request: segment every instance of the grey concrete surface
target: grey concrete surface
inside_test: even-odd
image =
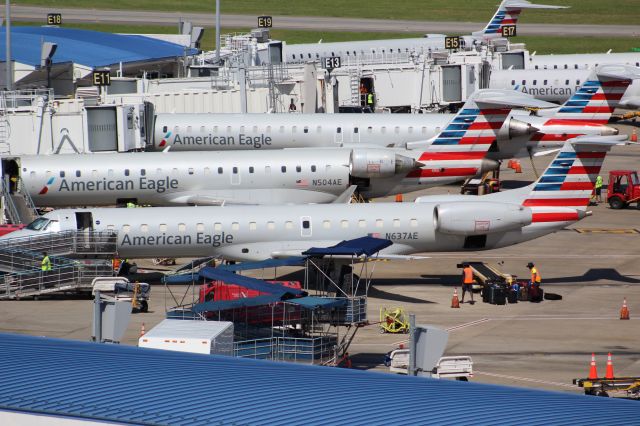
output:
[[[361,32],[413,32],[459,34],[466,34],[483,29],[487,22],[447,22],[351,18],[295,16],[273,16],[274,28],[281,29]],[[177,25],[179,19],[190,21],[195,25],[210,27],[214,26],[215,18],[213,13],[166,12],[152,11],[104,10],[93,8],[82,9],[66,8],[56,8],[56,12],[62,13],[65,22],[134,24],[139,25]],[[640,27],[629,25],[572,25],[558,24],[518,24],[518,35],[569,35],[573,36],[600,35],[627,37],[640,36]],[[49,10],[35,6],[12,5],[12,19],[26,21],[44,21]],[[242,27],[256,27],[258,16],[221,14],[222,25],[229,28]]]
[[[594,214],[567,230],[513,247],[483,252],[430,254],[428,259],[409,262],[376,262],[368,310],[370,321],[376,322],[381,307],[403,307],[407,312],[416,314],[418,323],[432,324],[445,328],[456,327],[451,331],[446,355],[472,355],[476,371],[474,381],[574,392],[581,392],[570,384],[572,379],[587,376],[591,352],[596,352],[599,371],[604,373],[607,352],[613,353],[616,375],[640,376],[640,232],[610,233],[616,230],[640,230],[640,210],[634,208],[615,212],[603,204],[592,208]],[[506,272],[527,277],[526,262],[533,261],[539,266],[545,291],[563,295],[563,300],[500,306],[477,303],[473,305],[466,303],[459,309],[450,308],[453,289],[460,281],[460,271],[455,265],[463,260],[480,260],[498,264]],[[72,300],[0,301],[0,331],[85,340],[89,340],[92,303],[87,299]],[[382,370],[383,355],[406,339],[406,335],[381,334],[376,324],[360,329],[350,350],[356,368]],[[163,286],[153,286],[149,313],[134,315],[122,344],[136,344],[143,321],[147,330],[163,319],[166,307],[176,304]],[[615,148],[605,162],[603,177],[611,169],[640,169],[640,145]],[[521,185],[533,179],[533,170],[528,160],[522,160],[523,173],[504,172],[502,177],[508,187]],[[195,293],[186,287],[174,286],[169,289],[179,301],[186,291],[188,301]],[[629,304],[631,321],[619,321],[619,311],[625,296]],[[535,158],[535,164],[540,172],[552,157]],[[455,192],[457,187],[433,188],[423,193]],[[619,126],[625,132],[631,132],[631,126]],[[151,262],[145,261],[139,265],[150,267]],[[580,233],[575,228],[593,231]]]

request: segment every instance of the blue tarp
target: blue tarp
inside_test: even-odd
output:
[[[220,301],[215,302],[213,301],[196,304],[193,306],[192,311],[197,313],[206,312],[211,312],[244,307],[249,307],[265,305],[281,301],[281,296],[275,295],[265,295],[249,298],[242,298],[234,300]]]
[[[287,300],[287,302],[300,305],[308,309],[324,308],[341,307],[347,305],[347,300],[343,298],[328,298],[309,296],[305,297],[292,299]]]
[[[304,266],[306,257],[288,257],[290,258],[276,259],[269,259],[257,262],[245,262],[232,265],[221,265],[216,268],[220,270],[233,271],[239,271],[257,269],[274,268],[284,266]]]
[[[86,30],[54,27],[11,27],[12,47],[12,59],[18,62],[34,66],[40,66],[41,41],[57,43],[57,49],[52,58],[54,64],[70,62],[91,67],[107,66],[113,64],[143,61],[197,54],[198,50],[186,48],[177,44],[138,35],[123,35]],[[0,32],[0,61],[5,61],[6,53],[5,39],[6,27],[1,27]]]
[[[191,283],[195,281],[198,281],[200,277],[198,273],[193,272],[193,273],[182,274],[172,275],[167,275],[162,278],[162,282],[170,284],[182,284]]]
[[[325,248],[311,248],[301,254],[311,256],[346,255],[358,256],[365,255],[370,256],[394,244],[390,240],[371,237],[362,237],[356,239],[343,241],[331,247]]]
[[[219,280],[229,284],[236,284],[251,289],[281,297],[286,295],[297,296],[305,294],[302,290],[290,288],[281,285],[268,283],[262,280],[240,275],[217,268],[205,267],[200,272],[200,277],[212,280]]]

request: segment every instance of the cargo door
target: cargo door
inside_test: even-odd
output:
[[[113,151],[117,151],[118,147],[116,107],[110,107],[108,108],[87,108],[87,118],[88,134],[89,150],[92,152]]]
[[[460,102],[462,99],[461,70],[461,66],[446,66],[442,67],[443,73],[442,72],[443,86],[443,102]]]
[[[502,53],[501,57],[502,61],[502,69],[509,69],[510,67],[514,67],[511,69],[524,69],[524,52],[515,52],[513,53]]]

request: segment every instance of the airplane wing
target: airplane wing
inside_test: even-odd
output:
[[[207,206],[223,206],[226,200],[202,195],[197,195],[193,196],[187,197],[186,204],[192,205]]]
[[[357,185],[351,185],[337,198],[331,203],[336,204],[350,204],[354,193],[357,188]]]

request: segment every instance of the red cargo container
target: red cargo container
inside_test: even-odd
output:
[[[5,225],[0,225],[0,236],[2,236],[21,229],[25,227],[27,225],[21,224],[3,224]]]

